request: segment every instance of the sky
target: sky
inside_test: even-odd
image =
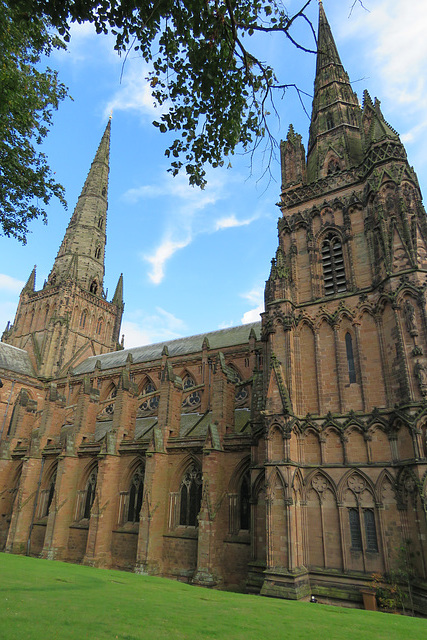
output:
[[[111,37],[97,36],[90,25],[73,26],[71,42],[66,52],[55,52],[49,60],[72,97],[61,104],[43,148],[58,181],[65,186],[68,211],[53,199],[48,208],[48,225],[34,221],[25,247],[10,238],[0,237],[0,332],[14,317],[20,292],[34,265],[37,265],[36,290],[41,289],[49,273],[109,117],[112,111],[109,196],[104,286],[111,300],[119,275],[123,272],[125,308],[122,328],[126,348],[207,332],[258,320],[263,303],[263,290],[277,246],[277,220],[279,216],[280,170],[278,156],[269,165],[261,148],[251,164],[249,157],[238,153],[231,160],[232,168],[208,169],[208,185],[204,191],[189,186],[185,176],[171,177],[164,153],[169,139],[151,124],[158,115],[146,83],[147,65],[136,55],[129,55],[125,65],[113,50]],[[344,66],[361,101],[364,89],[380,99],[384,118],[399,132],[424,194],[427,185],[427,3],[423,0],[364,0],[353,7],[353,0],[324,0],[324,6]],[[310,114],[316,56],[296,50],[283,36],[276,34],[254,43],[260,57],[272,63],[281,82],[295,84],[307,94],[304,105]],[[280,118],[271,120],[271,127],[278,140],[285,139],[290,122],[307,145],[309,121],[295,92],[290,90],[283,96],[277,96],[276,107]],[[301,23],[295,33],[304,44],[314,46],[308,28]],[[313,0],[308,12],[317,29],[318,4]],[[303,4],[302,0],[287,1],[289,12],[296,12]]]

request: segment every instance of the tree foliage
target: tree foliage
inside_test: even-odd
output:
[[[184,166],[191,184],[203,186],[205,182],[205,163],[219,167],[239,143],[246,151],[255,148],[265,135],[270,136],[266,117],[272,90],[287,87],[279,83],[272,68],[249,50],[250,38],[257,33],[278,33],[290,40],[296,46],[306,50],[293,37],[293,27],[297,21],[306,21],[313,35],[313,50],[317,47],[314,32],[306,14],[307,7],[314,0],[301,0],[300,9],[291,15],[279,0],[63,0],[14,0],[23,11],[49,20],[57,29],[65,41],[69,40],[71,22],[92,21],[98,33],[112,32],[115,37],[115,49],[126,56],[131,50],[137,51],[152,68],[149,78],[153,96],[162,109],[162,115],[155,124],[161,132],[173,131],[177,136],[165,153],[171,158],[171,170],[174,175]]]
[[[53,110],[66,95],[66,88],[58,82],[57,74],[49,68],[41,70],[42,57],[49,54],[53,48],[64,46],[58,37],[49,33],[47,19],[23,11],[13,3],[0,0],[0,224],[4,235],[13,236],[25,244],[29,220],[40,217],[46,219],[45,208],[53,194],[65,204],[62,186],[56,182],[43,153],[37,148],[48,132]]]

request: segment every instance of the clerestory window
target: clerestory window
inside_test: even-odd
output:
[[[323,268],[324,279],[325,295],[332,295],[346,291],[346,282],[344,260],[342,246],[341,242],[338,236],[334,234],[329,234],[325,239],[322,245],[321,252]]]

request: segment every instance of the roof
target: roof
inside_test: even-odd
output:
[[[212,412],[207,412],[203,414],[195,413],[181,415],[180,432],[178,437],[183,438],[189,437],[201,439],[205,438],[212,419]],[[135,428],[135,440],[147,441],[151,439],[153,429],[158,423],[157,415],[150,417],[137,417]],[[235,409],[235,417],[234,434],[250,434],[250,409]],[[102,440],[108,432],[112,431],[113,424],[113,420],[105,420],[96,422],[94,441],[98,442]]]
[[[4,369],[15,373],[32,376],[36,375],[32,364],[28,354],[25,350],[0,342],[0,369]]]
[[[73,375],[89,373],[93,372],[97,361],[101,363],[101,370],[124,366],[130,353],[134,364],[161,359],[163,349],[166,345],[170,357],[200,352],[205,338],[209,341],[209,349],[221,349],[247,343],[252,329],[254,330],[257,339],[260,339],[261,323],[255,322],[221,330],[154,344],[89,357],[73,369]]]

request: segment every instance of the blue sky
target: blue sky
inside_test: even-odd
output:
[[[231,161],[232,167],[208,171],[208,187],[203,191],[189,187],[184,175],[174,178],[167,172],[168,162],[164,155],[168,138],[150,124],[157,114],[146,83],[147,67],[137,56],[128,56],[121,83],[122,60],[115,55],[110,37],[97,36],[89,25],[74,27],[68,52],[56,53],[49,59],[74,98],[61,104],[43,148],[58,179],[65,187],[69,208],[67,212],[53,200],[48,210],[49,224],[33,223],[26,247],[0,236],[0,330],[14,317],[19,293],[33,266],[37,264],[37,289],[41,288],[50,270],[111,111],[113,115],[112,125],[105,286],[110,300],[120,273],[124,274],[125,310],[123,328],[126,348],[209,331],[258,319],[271,259],[276,251],[280,168],[277,157],[270,164],[273,180],[265,176],[266,156],[259,150],[251,168],[249,156],[236,155]],[[384,116],[400,134],[424,192],[427,185],[427,37],[427,3],[423,0],[365,0],[366,11],[358,4],[350,14],[352,0],[325,0],[324,4],[343,63],[361,100],[365,88],[380,99]],[[312,95],[316,57],[297,51],[279,35],[257,41],[258,55],[273,62],[281,82],[294,83]],[[272,120],[272,129],[278,140],[285,137],[291,121],[307,143],[309,122],[292,90],[276,103],[281,120]],[[297,10],[303,2],[292,0],[286,4],[290,11]],[[317,27],[317,2],[309,11]],[[300,34],[307,44],[313,45],[307,29]],[[307,97],[306,106],[310,113],[312,101]]]

